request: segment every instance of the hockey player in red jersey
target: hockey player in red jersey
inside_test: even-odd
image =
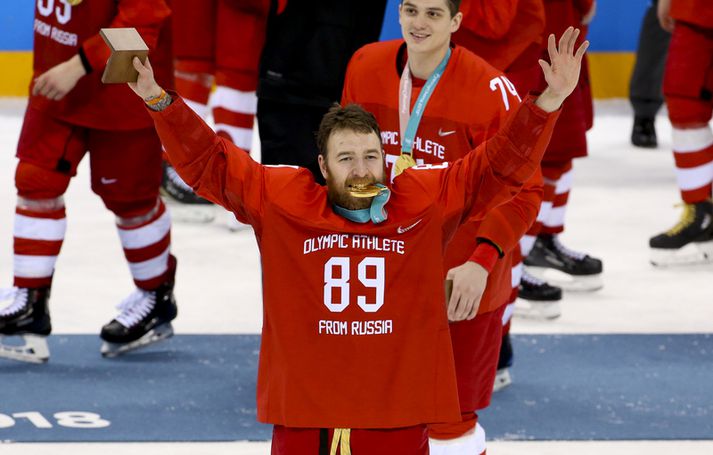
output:
[[[468,49],[505,73],[519,93],[526,93],[537,88],[540,69],[537,63],[542,46],[542,37],[545,25],[545,14],[543,0],[504,0],[497,2],[465,2],[460,9],[464,16],[462,25],[453,37],[454,42]],[[514,312],[526,317],[551,319],[559,316],[559,301],[562,296],[562,290],[536,278],[523,270],[522,255],[518,244],[511,253],[512,265],[511,275],[513,288],[503,315],[503,335],[493,391],[498,391],[512,383],[510,372],[513,360],[513,350],[510,338],[510,321]],[[516,307],[517,296],[522,299]]]
[[[276,425],[273,434],[273,455],[333,453],[364,455],[429,453],[424,423],[450,421],[460,417],[443,290],[444,267],[440,260],[452,235],[464,220],[480,219],[490,210],[512,198],[537,169],[562,101],[575,85],[586,45],[574,51],[576,33],[569,29],[560,42],[559,51],[551,38],[552,66],[542,62],[550,86],[536,99],[530,95],[513,113],[497,134],[454,163],[426,164],[408,169],[390,185],[386,176],[379,128],[373,117],[357,106],[335,107],[325,117],[319,130],[320,166],[328,187],[317,185],[308,170],[289,166],[262,166],[208,128],[174,93],[167,93],[154,82],[150,67],[133,60],[141,77],[132,87],[150,106],[157,130],[173,165],[198,194],[233,211],[241,221],[253,225],[263,260],[264,324],[258,376],[258,420]],[[464,317],[473,309],[456,310],[454,315]]]
[[[250,151],[252,145],[253,127],[257,105],[258,64],[265,37],[267,18],[271,0],[172,0],[173,43],[176,71],[176,88],[190,106],[205,120],[212,111],[216,131],[246,151]],[[176,219],[192,222],[209,222],[214,218],[215,212],[208,202],[196,196],[166,162],[162,186],[165,195],[176,202]],[[284,8],[284,0],[278,6]]]
[[[659,0],[659,19],[663,28],[672,33],[664,76],[664,94],[673,131],[673,148],[677,182],[681,195],[684,211],[679,222],[669,230],[651,238],[649,242],[651,249],[651,263],[660,266],[713,262],[713,204],[711,200],[713,180],[713,132],[709,124],[713,110],[713,9],[707,0]]]
[[[538,215],[538,220],[521,242],[521,247],[527,271],[549,283],[571,291],[592,291],[602,288],[603,261],[587,254],[569,249],[558,238],[564,230],[566,210],[573,179],[573,160],[587,155],[586,131],[591,128],[593,120],[593,110],[587,63],[585,56],[578,86],[563,106],[562,114],[542,164],[545,187],[544,199]],[[596,7],[596,2],[592,0],[545,0],[546,29],[544,37],[552,33],[557,35],[570,26],[583,27],[582,41],[586,33],[586,25],[592,20]],[[546,59],[547,50],[543,46],[541,58]],[[545,82],[541,77],[537,85],[544,87]]]
[[[359,103],[375,115],[381,127],[387,166],[393,177],[407,138],[403,108],[412,109],[432,78],[438,77],[438,85],[426,103],[411,154],[417,163],[435,164],[455,161],[497,132],[510,112],[520,104],[520,97],[511,82],[499,71],[461,46],[450,46],[451,35],[458,29],[463,14],[458,11],[460,2],[445,0],[407,0],[400,5],[399,18],[404,39],[367,45],[355,54],[348,68],[341,104]],[[489,403],[497,365],[502,329],[502,316],[512,292],[511,270],[513,249],[535,220],[542,195],[542,176],[538,172],[512,201],[488,213],[485,219],[465,223],[454,236],[444,257],[447,274],[456,289],[451,301],[451,335],[456,364],[462,421],[451,424],[432,425],[429,429],[432,453],[451,453],[455,450],[470,450],[473,454],[485,451],[485,433],[477,421],[476,410],[485,408]],[[441,75],[432,63],[450,49],[450,56]]]
[[[107,0],[75,1],[43,0],[36,2],[34,29],[34,71],[29,102],[18,144],[15,182],[18,194],[14,226],[14,288],[3,295],[10,303],[0,308],[0,335],[24,335],[25,346],[0,346],[0,356],[35,362],[47,361],[49,354],[45,338],[52,331],[48,303],[56,262],[65,236],[66,218],[63,196],[85,153],[89,151],[92,189],[115,215],[120,240],[137,289],[121,303],[122,312],[102,329],[103,354],[114,355],[172,335],[171,321],[176,315],[173,287],[176,261],[170,252],[170,217],[158,194],[161,178],[161,145],[150,118],[135,101],[126,85],[102,85],[101,76],[110,51],[97,32],[103,27],[136,27],[149,47],[158,78],[164,84],[172,85],[172,70],[168,21],[170,11],[164,0]]]

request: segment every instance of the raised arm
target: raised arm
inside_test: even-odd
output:
[[[488,211],[511,199],[521,190],[523,185],[537,170],[549,141],[558,115],[557,111],[566,97],[572,92],[578,80],[582,57],[587,47],[587,41],[575,52],[574,47],[578,33],[570,27],[562,36],[558,49],[553,36],[549,37],[551,64],[540,61],[545,77],[549,84],[545,91],[538,97],[529,94],[507,120],[504,126],[491,138],[466,155],[463,159],[449,165],[447,170],[438,170],[439,166],[418,166],[412,169],[420,171],[431,167],[435,171],[423,180],[440,187],[440,204],[444,205],[448,214],[457,213],[461,221],[468,217],[482,219]]]
[[[264,196],[265,168],[250,158],[249,154],[229,141],[220,137],[174,93],[167,93],[156,83],[149,59],[143,65],[138,58],[134,58],[133,63],[139,74],[137,82],[127,84],[149,107],[156,129],[171,163],[186,183],[192,187],[197,194],[230,210],[243,222],[251,224],[257,229]]]

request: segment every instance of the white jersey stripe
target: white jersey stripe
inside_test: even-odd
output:
[[[134,229],[124,229],[117,226],[117,228],[123,249],[137,249],[146,247],[156,243],[165,237],[171,229],[171,218],[167,207],[166,210],[159,218],[147,225]]]
[[[687,153],[700,151],[712,145],[713,145],[713,132],[709,126],[692,129],[683,129],[673,128],[673,148],[676,153]]]
[[[48,241],[56,241],[63,240],[65,235],[67,224],[66,218],[56,219],[39,218],[31,217],[19,214],[15,214],[15,219],[13,235],[18,238]]]

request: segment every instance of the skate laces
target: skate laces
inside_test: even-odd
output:
[[[18,313],[25,308],[28,300],[28,290],[25,288],[12,287],[14,288],[10,288],[0,289],[0,302],[7,300],[13,300],[12,303],[0,311],[0,316],[9,316]]]
[[[525,271],[523,271],[521,279],[531,285],[536,286],[542,286],[546,284],[546,282]]]
[[[156,298],[154,292],[137,289],[122,301],[117,307],[122,313],[114,319],[126,327],[131,327],[147,316],[155,306]]]
[[[560,252],[576,260],[581,260],[585,258],[586,254],[572,250],[564,246],[559,240],[558,236],[553,236],[553,243],[556,249]]]
[[[682,205],[684,209],[683,213],[678,223],[666,232],[666,235],[671,236],[677,235],[684,229],[690,225],[695,221],[695,204],[683,204],[676,204],[677,207]]]
[[[169,166],[165,169],[169,180],[174,184],[179,187],[184,191],[193,192],[192,188],[187,184],[185,182],[175,170],[173,167]]]

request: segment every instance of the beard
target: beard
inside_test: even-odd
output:
[[[351,195],[348,188],[353,185],[367,185],[377,183],[383,183],[372,177],[347,179],[343,186],[334,182],[329,174],[326,179],[329,202],[349,210],[358,210],[370,208],[373,197],[363,198],[358,198]]]

